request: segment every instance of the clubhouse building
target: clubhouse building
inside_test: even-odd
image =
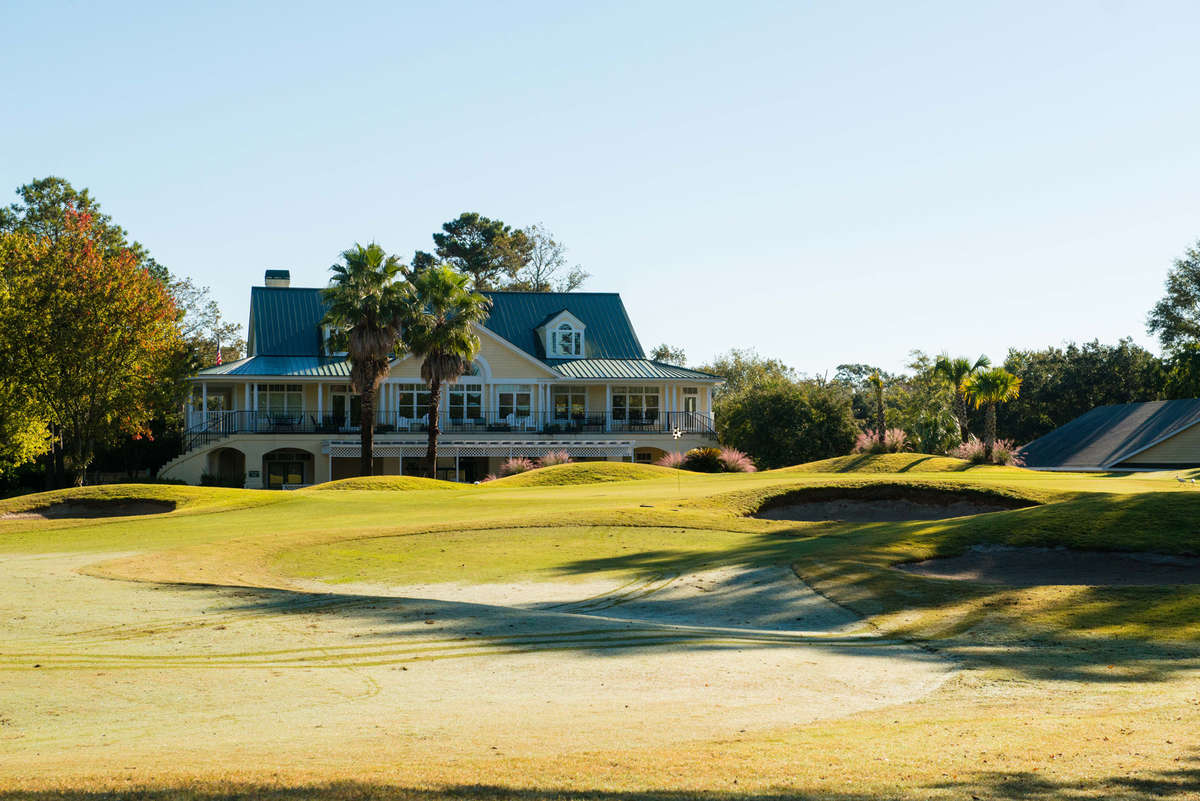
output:
[[[492,304],[489,318],[475,330],[483,346],[468,375],[442,389],[438,478],[477,482],[511,456],[537,457],[550,451],[566,451],[576,460],[653,461],[667,453],[713,444],[712,388],[722,381],[717,376],[647,359],[619,295],[612,293],[487,292]],[[292,288],[287,270],[267,270],[264,286],[252,287],[246,358],[202,370],[190,379],[193,390],[185,412],[184,452],[159,470],[160,477],[198,484],[207,479],[236,484],[243,477],[246,488],[290,488],[358,475],[360,445],[360,400],[350,385],[350,365],[344,353],[328,353],[322,320],[326,311],[319,288]],[[396,358],[378,396],[374,446],[375,474],[396,475],[419,472],[427,445],[428,389],[420,377],[420,360],[409,355]]]

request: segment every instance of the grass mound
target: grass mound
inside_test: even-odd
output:
[[[465,490],[469,485],[453,482],[414,476],[371,476],[369,477],[355,477],[323,483],[298,491],[305,492],[342,491],[349,490],[395,491],[434,490]]]
[[[937,546],[938,555],[958,554],[971,545],[990,544],[1024,547],[1064,547],[1078,550],[1105,551],[1147,551],[1178,555],[1200,555],[1200,533],[1195,524],[1200,508],[1200,494],[1181,490],[1176,492],[1089,495],[1036,508],[960,521],[949,527],[934,526],[921,532]]]
[[[951,457],[914,453],[896,453],[892,454],[855,454],[816,461],[781,469],[775,472],[854,473],[957,472],[972,468],[972,464],[968,461]]]
[[[876,501],[895,500],[941,503],[950,500],[979,501],[1015,509],[1039,504],[1078,498],[1078,493],[1040,486],[1013,486],[964,478],[937,478],[917,475],[900,477],[883,475],[861,474],[835,478],[800,478],[792,483],[761,486],[712,495],[685,502],[684,506],[748,517],[775,506],[838,500]]]
[[[552,466],[534,470],[489,482],[488,487],[559,486],[658,479],[675,475],[678,471],[668,468],[651,465],[617,462],[586,462]]]
[[[162,511],[225,505],[243,500],[254,491],[235,489],[158,484],[114,484],[70,488],[31,494],[0,500],[0,516],[49,511],[70,507],[84,511],[90,509],[102,513],[106,510],[117,511],[121,506],[132,507],[140,505],[148,509],[157,508]]]

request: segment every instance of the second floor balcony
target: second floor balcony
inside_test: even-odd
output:
[[[712,420],[708,415],[695,412],[669,412],[654,410],[638,413],[623,409],[565,415],[553,412],[514,412],[502,415],[496,412],[482,412],[477,415],[466,416],[443,412],[438,422],[440,431],[447,435],[465,434],[485,436],[558,439],[574,437],[594,437],[605,434],[688,435],[716,438]],[[361,430],[361,421],[349,413],[337,414],[311,412],[231,411],[213,411],[189,413],[184,439],[185,451],[219,439],[239,434],[357,435]],[[409,417],[396,412],[379,412],[376,417],[375,431],[377,437],[399,434],[428,433],[429,416]]]

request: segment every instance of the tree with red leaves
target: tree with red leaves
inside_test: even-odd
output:
[[[174,391],[173,373],[182,362],[185,346],[181,337],[176,306],[167,288],[130,249],[115,251],[106,245],[104,221],[72,207],[67,212],[65,226],[52,237],[19,230],[0,234],[0,280],[7,298],[0,311],[0,367],[9,381],[22,388],[50,428],[76,485],[81,484],[98,446],[124,435],[148,436],[150,419],[167,400],[162,393]]]

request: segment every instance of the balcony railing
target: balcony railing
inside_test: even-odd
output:
[[[581,414],[562,417],[550,412],[512,413],[485,412],[477,416],[457,417],[443,413],[438,423],[442,433],[508,434],[515,437],[534,436],[547,438],[597,435],[609,433],[635,434],[671,434],[675,432],[713,437],[715,433],[709,416],[694,412],[652,412],[639,415],[621,411],[619,419],[610,412]],[[316,413],[281,414],[264,411],[210,411],[203,415],[197,414],[184,436],[185,451],[237,434],[358,434],[361,430],[356,421],[340,416]],[[382,412],[375,426],[376,436],[428,432],[428,417],[411,418],[396,412]]]

